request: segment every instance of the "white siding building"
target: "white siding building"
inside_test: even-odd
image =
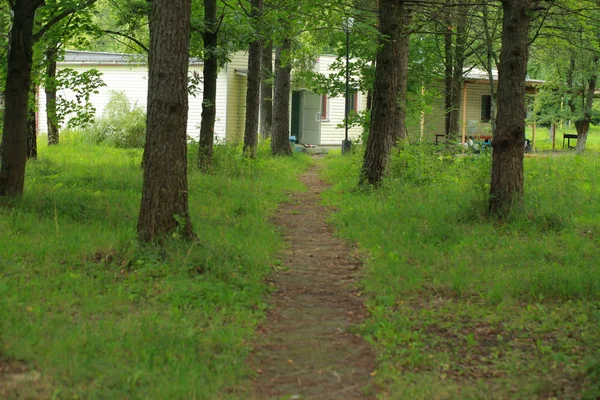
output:
[[[110,91],[123,91],[130,101],[145,108],[147,103],[147,67],[142,57],[122,54],[78,51],[67,51],[63,60],[58,62],[58,69],[70,68],[79,72],[94,68],[102,73],[102,79],[106,86],[99,89],[99,93],[91,95],[91,101],[96,109],[96,118],[101,117],[109,99]],[[292,93],[291,132],[295,132],[300,143],[319,145],[341,145],[345,132],[343,126],[345,107],[345,100],[343,96],[330,98],[302,90]],[[247,53],[238,51],[219,72],[217,83],[217,93],[215,135],[218,139],[236,142],[242,140],[245,120],[246,74],[248,66]],[[189,98],[188,135],[198,139],[202,108],[202,92]],[[41,87],[38,91],[37,105],[38,113],[38,132],[43,133],[47,132],[47,125],[45,105],[45,92]],[[315,65],[315,72],[330,74],[329,69],[336,56],[323,55]],[[359,93],[353,97],[353,108],[357,111],[364,110],[367,96]],[[202,76],[202,62],[197,60],[191,60],[190,73],[196,72]],[[361,127],[350,128],[349,136],[352,140],[361,134]],[[57,94],[72,99],[74,95],[70,90],[62,89]]]

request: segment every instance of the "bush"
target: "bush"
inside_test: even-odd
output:
[[[145,143],[146,127],[146,113],[144,109],[128,99],[124,92],[111,91],[108,103],[101,118],[88,131],[89,141],[96,144],[105,143],[113,147],[120,148],[139,148],[143,147]]]

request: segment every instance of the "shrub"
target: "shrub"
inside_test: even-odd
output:
[[[105,143],[113,147],[122,148],[139,148],[144,146],[146,130],[146,112],[142,107],[130,101],[127,97],[124,92],[111,91],[108,103],[101,117],[94,126],[89,129],[88,133],[90,142],[97,144],[101,143]]]

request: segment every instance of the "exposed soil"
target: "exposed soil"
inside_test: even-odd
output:
[[[13,360],[4,359],[0,354],[0,399],[35,399],[50,398],[50,386],[45,383],[42,378],[40,373],[34,370],[30,370],[25,363]]]
[[[327,222],[331,210],[321,204],[320,193],[328,187],[318,176],[316,165],[300,177],[308,189],[306,193],[292,193],[289,203],[283,203],[275,217],[275,222],[282,230],[288,246],[281,256],[283,267],[272,276],[275,291],[270,302],[271,306],[251,357],[252,368],[257,372],[253,397],[257,399],[371,399],[376,396],[371,376],[375,369],[376,362],[373,350],[356,332],[366,313],[357,285],[361,263],[352,257],[352,248],[340,238],[334,237],[332,228]]]

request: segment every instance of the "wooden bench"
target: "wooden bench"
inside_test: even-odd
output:
[[[574,147],[570,146],[570,140],[572,139],[577,140],[577,134],[563,134],[563,144],[562,146],[564,149],[565,145],[565,140],[567,141],[567,145],[568,149],[572,149],[576,147],[572,146]]]

